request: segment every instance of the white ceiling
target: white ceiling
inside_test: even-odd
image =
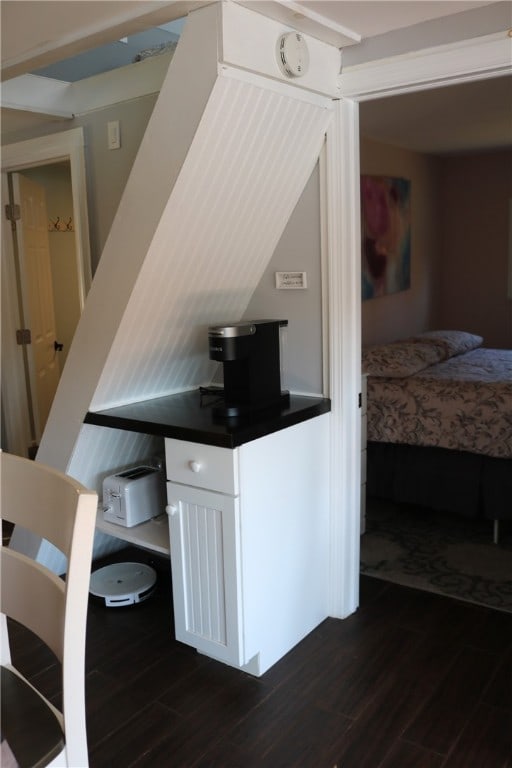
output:
[[[360,124],[361,134],[370,139],[418,152],[438,154],[448,154],[492,150],[512,147],[512,75],[490,79],[360,103]]]
[[[2,80],[23,74],[95,47],[173,20],[214,0],[127,0],[3,0],[0,4],[2,27],[1,40]],[[372,138],[419,151],[441,152],[512,144],[511,77],[500,78],[361,104],[361,130]],[[340,46],[358,46],[358,41],[367,42],[382,35],[489,5],[498,5],[492,2],[435,0],[431,2],[418,0],[244,0],[245,4],[282,20],[286,18],[289,24]],[[49,117],[2,110],[2,131],[29,127],[35,119],[47,121]]]

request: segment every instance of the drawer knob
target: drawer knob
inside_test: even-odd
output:
[[[171,504],[166,507],[166,511],[169,516],[174,516],[178,511],[178,506],[175,504]]]
[[[189,462],[189,467],[193,473],[199,473],[202,467],[201,463],[197,461],[192,460],[190,461]]]

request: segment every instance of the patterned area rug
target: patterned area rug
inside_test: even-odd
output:
[[[505,521],[500,524],[499,544],[493,544],[492,521],[472,520],[407,505],[398,505],[370,498],[367,505],[366,532],[361,538],[361,573],[381,579],[506,611],[512,612],[512,523]]]

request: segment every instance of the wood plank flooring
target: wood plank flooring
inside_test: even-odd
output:
[[[117,555],[117,559],[152,563],[158,570],[158,590],[149,600],[136,606],[112,609],[91,601],[87,637],[87,711],[91,768],[290,768],[294,766],[316,768],[512,768],[512,615],[364,577],[361,584],[361,605],[356,613],[343,621],[328,619],[260,679],[210,660],[174,640],[171,613],[171,589],[167,563],[133,548]],[[13,658],[25,672],[44,683],[46,693],[59,703],[58,683],[51,657],[33,640],[16,626]]]

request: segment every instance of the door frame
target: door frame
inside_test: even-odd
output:
[[[329,616],[344,618],[355,611],[359,604],[360,536],[360,470],[361,420],[358,400],[361,389],[361,323],[360,274],[361,264],[359,179],[360,175],[359,136],[359,102],[378,98],[512,74],[512,40],[506,31],[366,63],[344,70],[340,76],[341,96],[333,121],[327,134],[325,171],[321,176],[321,191],[324,239],[322,244],[324,271],[323,282],[327,284],[328,305],[324,307],[324,328],[328,328],[329,362],[329,394],[332,404],[331,420],[330,483],[331,531]]]
[[[92,278],[91,267],[83,128],[79,127],[46,136],[2,146],[1,163],[1,183],[2,201],[9,202],[8,173],[34,167],[48,165],[61,161],[68,161],[70,165],[75,239],[80,310],[82,311]],[[11,452],[25,457],[33,439],[29,416],[29,401],[22,348],[16,342],[15,331],[21,327],[19,306],[14,245],[11,230],[4,220],[2,230],[2,247],[4,256],[2,260],[2,346],[4,359],[9,361],[2,371],[2,401],[9,404],[9,408],[2,408],[2,434]]]

